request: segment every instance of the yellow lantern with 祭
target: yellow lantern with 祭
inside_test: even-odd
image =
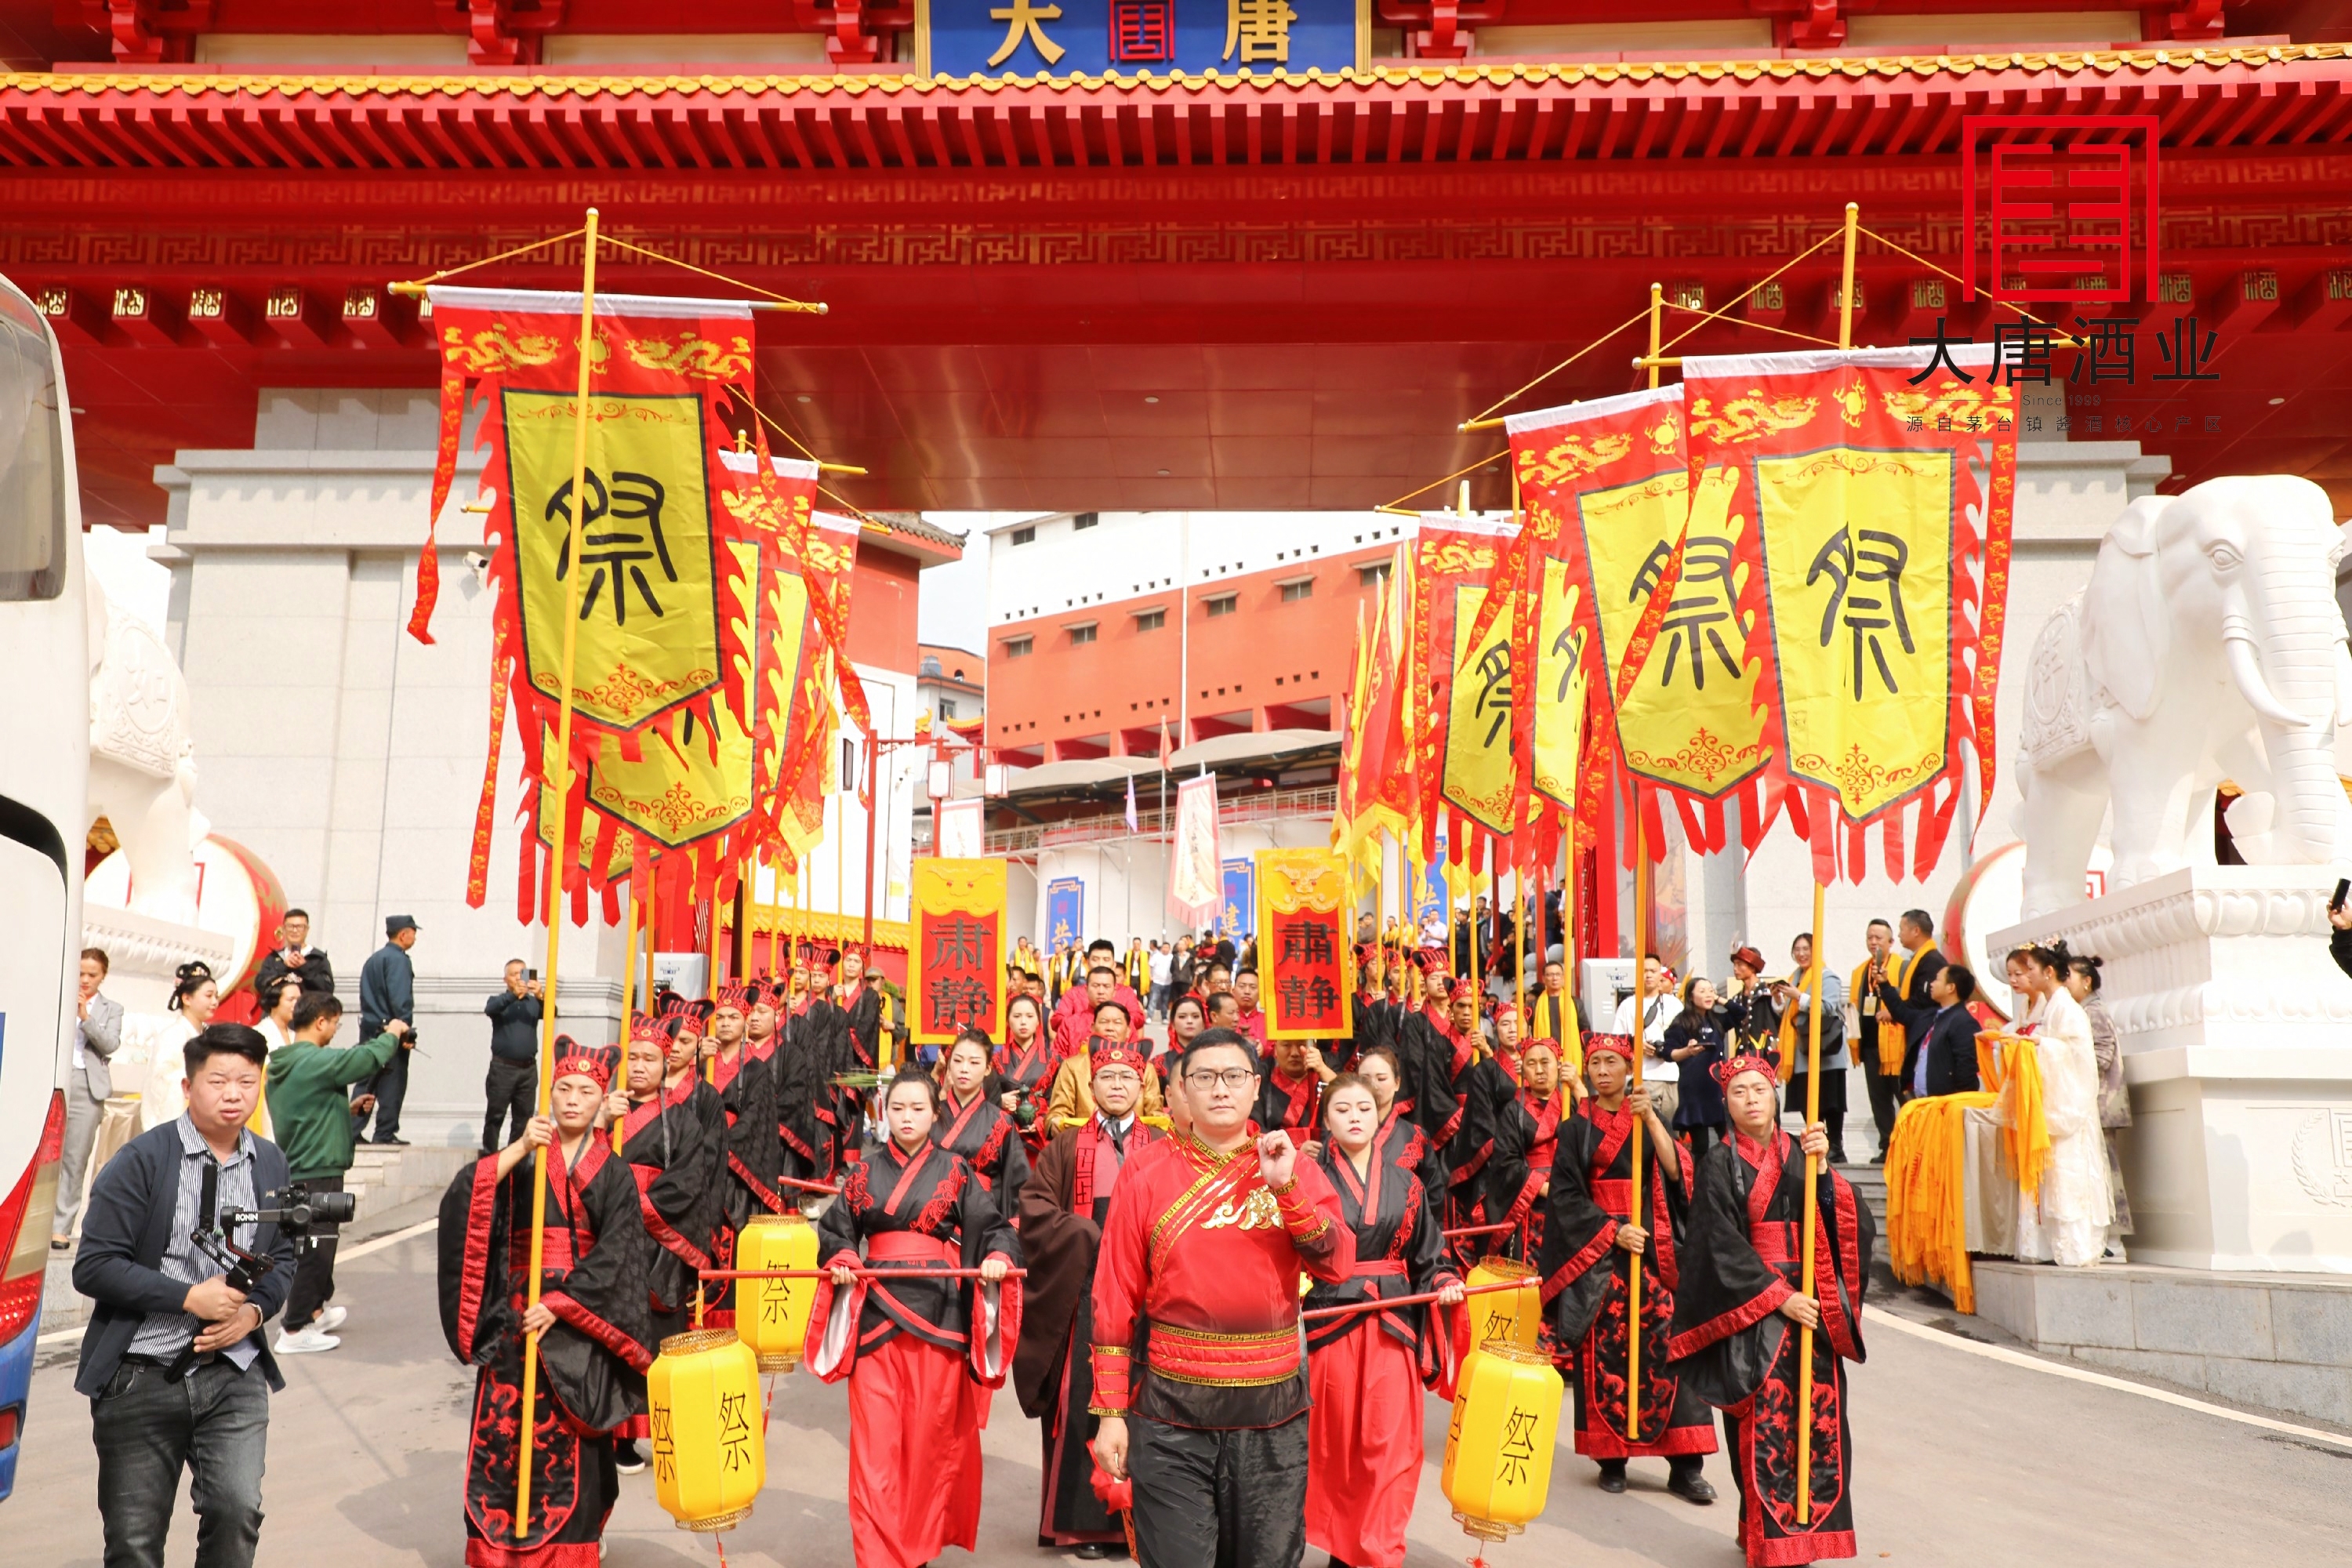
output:
[[[1530,1353],[1538,1351],[1542,1311],[1539,1279],[1534,1268],[1515,1260],[1491,1256],[1480,1259],[1472,1268],[1465,1284],[1474,1291],[1480,1286],[1521,1282],[1523,1288],[1470,1296],[1462,1308],[1471,1317],[1470,1341],[1476,1345],[1499,1339]]]
[[[748,1517],[766,1476],[757,1355],[730,1330],[696,1330],[665,1338],[646,1377],[656,1499],[682,1529],[704,1532],[728,1530]]]
[[[737,1281],[736,1327],[740,1337],[753,1351],[761,1372],[792,1372],[802,1358],[817,1282],[813,1279],[741,1279]],[[819,1246],[814,1226],[797,1214],[753,1215],[738,1238],[735,1266],[740,1270],[814,1269]]]
[[[1441,1487],[1464,1531],[1480,1541],[1498,1541],[1523,1529],[1546,1505],[1564,1389],[1561,1378],[1546,1356],[1502,1341],[1490,1341],[1464,1360],[1441,1474]]]

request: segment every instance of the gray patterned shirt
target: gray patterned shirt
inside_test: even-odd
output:
[[[220,1268],[192,1241],[200,1215],[203,1164],[215,1156],[184,1112],[175,1121],[183,1153],[167,1247],[159,1267],[164,1277],[191,1286],[215,1276]],[[130,1353],[171,1362],[186,1350],[204,1325],[193,1313],[147,1313],[129,1347]],[[256,1207],[254,1136],[247,1128],[240,1131],[237,1153],[219,1166],[215,1209]],[[259,1349],[255,1337],[250,1335],[221,1352],[241,1370],[251,1368]],[[230,1232],[233,1240],[250,1247],[256,1227],[247,1226]]]

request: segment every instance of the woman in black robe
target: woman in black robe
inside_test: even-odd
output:
[[[1048,1097],[1061,1061],[1044,1026],[1045,1013],[1042,1005],[1034,996],[1017,994],[1008,1001],[1006,1010],[1007,1041],[995,1051],[999,1106],[1013,1117],[1033,1158],[1055,1132],[1046,1113]],[[1030,1114],[1025,1121],[1021,1119],[1024,1105]]]
[[[989,1068],[993,1048],[984,1031],[968,1029],[950,1046],[940,1065],[942,1109],[930,1134],[935,1142],[963,1157],[1008,1220],[1017,1215],[1021,1192],[1031,1173],[1028,1153],[1014,1120],[991,1093],[996,1083]]]
[[[1484,1211],[1492,1223],[1508,1224],[1512,1229],[1490,1239],[1489,1249],[1504,1257],[1532,1262],[1540,1255],[1549,1203],[1549,1186],[1564,1107],[1571,1099],[1560,1082],[1559,1045],[1549,1037],[1528,1041],[1520,1053],[1521,1092],[1497,1114],[1493,1152],[1486,1169]]]
[[[850,1381],[849,1515],[858,1568],[910,1568],[931,1562],[947,1544],[974,1548],[982,1483],[978,1434],[986,1415],[986,1391],[1003,1384],[1019,1339],[1020,1282],[1003,1276],[1023,1258],[1018,1235],[963,1159],[930,1140],[939,1108],[936,1084],[913,1069],[892,1079],[883,1103],[888,1137],[846,1173],[841,1195],[818,1223],[820,1255],[832,1276],[819,1285],[807,1331],[810,1368],[824,1382]],[[956,1268],[980,1269],[982,1279],[867,1278],[864,1268],[925,1273]]]
[[[1853,1458],[1845,1364],[1865,1359],[1860,1327],[1874,1237],[1871,1211],[1829,1163],[1826,1131],[1816,1122],[1799,1142],[1780,1129],[1775,1062],[1742,1054],[1720,1068],[1734,1132],[1699,1165],[1673,1328],[1674,1369],[1685,1386],[1722,1410],[1742,1504],[1738,1538],[1752,1568],[1856,1556],[1852,1493]],[[1813,1279],[1802,1279],[1802,1238],[1808,1155],[1816,1168],[1817,1233]],[[1798,1422],[1810,1420],[1809,1520],[1796,1520]],[[1812,1405],[1809,1415],[1799,1410],[1801,1331],[1811,1326]]]
[[[1318,1161],[1356,1238],[1351,1278],[1336,1284],[1317,1279],[1303,1306],[1307,1310],[1441,1291],[1436,1312],[1421,1304],[1363,1311],[1310,1322],[1307,1334],[1310,1410],[1306,1525],[1308,1542],[1355,1568],[1401,1568],[1423,1458],[1423,1391],[1425,1384],[1450,1400],[1454,1391],[1454,1312],[1463,1296],[1441,1233],[1442,1223],[1415,1172],[1395,1156],[1412,1132],[1381,1115],[1374,1089],[1358,1074],[1344,1072],[1327,1085]]]
[[[655,1252],[640,1220],[636,1187],[597,1129],[610,1067],[561,1039],[551,1092],[552,1117],[532,1119],[520,1140],[462,1169],[444,1196],[438,1226],[441,1321],[452,1352],[478,1371],[463,1505],[468,1568],[560,1568],[596,1563],[603,1528],[617,1494],[614,1442],[646,1435],[646,1378],[656,1342],[643,1281]],[[538,1330],[541,1402],[534,1411],[530,1518],[520,1540],[513,1531],[520,1448],[522,1359],[526,1334]],[[545,1148],[547,1189],[540,1303],[526,1307],[537,1149]]]

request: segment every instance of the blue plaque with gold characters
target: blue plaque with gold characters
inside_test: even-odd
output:
[[[1312,68],[1333,73],[1360,64],[1370,0],[928,0],[918,14],[918,49],[930,75],[953,77],[1199,73],[1303,74]]]

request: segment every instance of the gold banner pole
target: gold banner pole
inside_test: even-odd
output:
[[[1634,1028],[1633,1047],[1633,1086],[1641,1087],[1646,1046],[1643,1025],[1650,914],[1650,877],[1641,787],[1637,778],[1632,788],[1634,875],[1634,953],[1636,970]],[[1642,1260],[1638,1254],[1633,1259],[1629,1289],[1627,1426],[1629,1436],[1639,1434]],[[1642,1171],[1644,1122],[1636,1117],[1631,1131],[1631,1187],[1630,1223],[1639,1227],[1642,1215]],[[1662,333],[1663,288],[1654,282],[1650,286],[1648,385],[1655,390],[1661,375],[1657,361]]]
[[[636,966],[636,944],[639,921],[638,877],[633,872],[628,881],[628,893],[625,917],[624,983],[620,1006],[620,1048],[619,1080],[625,1090],[626,1055],[631,1034]],[[613,1151],[617,1155],[624,1152],[625,1141],[625,1118],[614,1121],[611,1140]]]
[[[551,776],[558,813],[545,892],[547,957],[537,1108],[539,1117],[550,1115],[557,1020],[558,968],[562,888],[578,847],[569,823],[569,796],[572,777],[569,747],[573,712],[572,689],[583,571],[568,572],[560,671],[561,702]],[[583,558],[591,380],[598,211],[593,206],[586,211],[572,486],[568,510],[569,561],[578,563]],[[526,1334],[523,1354],[520,1410],[522,1430],[513,1535],[520,1542],[527,1537],[530,1508],[530,1485],[535,1442],[538,1332]],[[545,1147],[535,1151],[527,1307],[535,1308],[541,1300],[547,1189]]]
[[[1821,1029],[1823,1006],[1822,985],[1825,888],[1816,875],[1811,939],[1812,959],[1807,1058],[1807,1102],[1804,1123],[1808,1130],[1819,1118]],[[1813,1329],[1801,1326],[1796,1519],[1801,1525],[1811,1523],[1811,1449],[1813,1380]],[[1849,202],[1845,206],[1839,322],[1839,348],[1851,348],[1858,204]],[[1817,1198],[1819,1160],[1808,1153],[1802,1232],[1801,1291],[1813,1289],[1818,1226]]]

